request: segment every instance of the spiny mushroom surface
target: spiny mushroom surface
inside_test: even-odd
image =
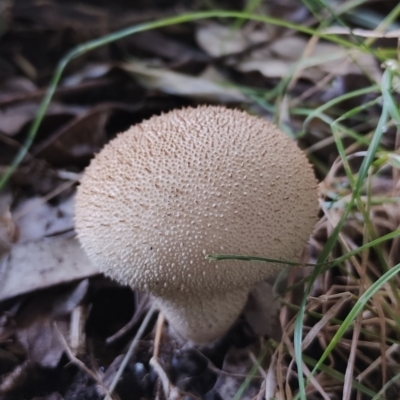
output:
[[[249,292],[255,283],[278,271],[283,265],[231,260],[215,262],[206,260],[205,255],[219,253],[260,256],[286,260],[295,260],[308,240],[318,217],[317,185],[312,169],[303,151],[271,123],[241,111],[214,106],[176,110],[150,119],[132,127],[112,140],[92,161],[86,170],[77,194],[76,207],[76,226],[79,238],[90,259],[108,276],[131,287],[151,293],[173,327],[180,335],[197,343],[204,343],[214,340],[227,331],[244,307]]]

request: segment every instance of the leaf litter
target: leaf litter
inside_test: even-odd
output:
[[[291,30],[253,22],[218,20],[193,22],[136,35],[88,54],[70,64],[30,151],[0,196],[0,399],[9,400],[24,398],[54,400],[103,398],[117,375],[128,345],[150,308],[150,299],[101,277],[85,255],[74,236],[73,195],[82,170],[107,141],[132,124],[172,108],[205,103],[231,104],[276,121],[287,132],[301,132],[304,119],[303,109],[315,109],[330,100],[357,89],[380,82],[383,71],[378,56],[302,35]],[[303,286],[297,282],[310,276],[311,269],[288,270],[275,282],[261,283],[253,292],[241,317],[227,335],[211,346],[192,347],[174,338],[165,322],[154,327],[154,317],[123,370],[112,398],[178,398],[241,399],[294,399],[299,389],[293,342],[295,318],[303,295]],[[306,399],[376,398],[395,399],[398,392],[398,309],[398,278],[383,287],[371,300],[353,327],[359,337],[348,332],[331,353],[326,364],[311,377],[311,370],[361,293],[388,268],[400,263],[399,238],[395,238],[347,260],[317,277],[308,300],[303,325],[303,373],[311,380],[306,386]],[[91,2],[65,4],[30,0],[8,3],[0,38],[0,173],[4,171],[20,147],[58,60],[73,46],[129,24],[152,20],[180,12],[201,10],[205,5],[189,7],[183,1],[140,3],[127,6],[120,0],[108,6]],[[301,261],[315,262],[340,219],[351,196],[351,183],[342,166],[336,164],[338,152],[328,121],[368,102],[368,97],[360,96],[329,108],[310,123],[299,144],[309,152],[321,184],[321,218]],[[395,127],[389,125],[382,141],[381,166],[377,164],[361,195],[369,214],[352,209],[330,257],[339,257],[362,246],[367,241],[395,231],[400,228],[398,152],[399,138]],[[257,12],[313,27],[316,21],[302,3],[273,1],[258,4]],[[365,138],[374,130],[380,111],[380,104],[363,110],[365,121],[351,114],[344,128]],[[373,26],[360,25],[362,35],[379,40],[379,49],[391,49],[391,33],[376,34]],[[344,145],[349,154],[367,149],[362,142],[344,134]],[[291,77],[290,85],[275,92],[284,78]],[[245,9],[242,1],[228,3],[229,8]],[[280,113],[286,95],[289,106],[283,119]],[[354,172],[360,166],[349,157]],[[373,4],[364,4],[379,15]]]

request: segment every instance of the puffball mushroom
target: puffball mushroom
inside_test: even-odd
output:
[[[241,111],[215,106],[202,106],[177,110],[150,119],[132,127],[112,140],[92,161],[83,176],[76,198],[76,227],[79,238],[90,259],[108,276],[121,283],[152,294],[158,306],[176,332],[195,343],[206,343],[217,339],[229,329],[242,310],[252,287],[259,281],[279,271],[282,265],[233,260],[214,262],[206,259],[206,255],[220,253],[259,256],[285,260],[296,259],[311,234],[317,219],[318,208],[316,179],[305,155],[296,144],[271,123]]]

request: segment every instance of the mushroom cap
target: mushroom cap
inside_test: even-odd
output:
[[[176,110],[150,119],[132,127],[112,140],[92,161],[86,170],[77,193],[76,208],[76,226],[79,238],[90,259],[107,275],[124,284],[152,293],[158,297],[176,292],[200,294],[217,293],[250,287],[256,282],[278,271],[283,265],[231,260],[213,262],[206,260],[205,255],[219,253],[260,256],[286,260],[294,260],[307,242],[317,220],[318,207],[316,179],[308,160],[296,144],[271,123],[241,111],[215,106],[203,106]]]

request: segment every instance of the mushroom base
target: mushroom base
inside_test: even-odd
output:
[[[249,293],[249,289],[242,289],[237,290],[225,293],[203,293],[202,295],[184,294],[171,296],[155,297],[156,304],[160,310],[165,316],[173,330],[180,336],[191,341],[196,344],[204,344],[209,343],[221,337],[233,324],[245,306]]]

